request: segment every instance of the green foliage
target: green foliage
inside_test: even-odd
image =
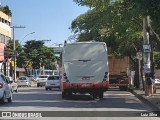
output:
[[[0,11],[1,11],[9,16],[12,16],[12,13],[8,6],[7,5],[3,7],[0,9]]]
[[[24,61],[26,57],[25,58],[25,54],[23,50],[23,49],[18,40],[15,40],[15,53],[17,57],[17,61],[16,59],[17,63],[17,67],[23,67],[25,63],[25,61]],[[9,40],[6,46],[6,49],[10,51],[13,51],[14,47],[13,49],[14,44],[14,40]],[[14,54],[12,57],[14,58]]]
[[[135,9],[137,9],[137,11],[142,13],[143,15],[144,16],[149,15],[151,17],[152,21],[152,25],[154,25],[154,27],[160,26],[160,21],[159,23],[160,15],[160,11],[159,13],[160,9],[160,1],[158,0],[131,0],[131,2],[135,3]]]
[[[51,63],[55,61],[55,57],[52,49],[45,46],[44,47],[44,43],[45,42],[41,41],[30,40],[29,42],[28,40],[24,46],[24,51],[26,54],[26,56],[27,60],[31,60],[32,62],[32,67],[38,69],[41,67],[39,66],[45,66],[45,68],[49,68],[51,65]]]
[[[142,14],[138,13],[134,8],[135,3],[130,3],[130,1],[126,0],[94,0],[96,1],[88,0],[75,0],[76,3],[80,5],[85,5],[91,8],[90,10],[83,14],[79,16],[74,20],[73,21],[71,25],[71,28],[74,33],[79,35],[78,40],[79,41],[89,41],[91,40],[102,41],[106,42],[109,49],[109,53],[112,54],[135,56],[137,51],[138,52],[141,48],[142,47],[140,44],[142,40]]]
[[[29,63],[27,62],[32,63],[31,67],[39,69],[41,63],[41,67],[43,65],[46,69],[49,68],[51,68],[51,64],[55,61],[55,57],[52,49],[45,46],[44,47],[44,42],[42,41],[37,41],[33,40],[27,41],[25,45],[24,46],[23,48],[18,41],[17,39],[15,42],[15,44],[16,52],[18,56],[16,57],[17,59],[17,67],[23,67],[25,68],[30,67],[30,64],[25,64],[27,63]],[[8,50],[13,51],[14,40],[10,40],[7,45],[6,48]],[[12,57],[14,57],[13,55]]]
[[[160,69],[160,52],[158,51],[154,51],[153,56],[154,54],[154,59],[155,65],[157,69]]]

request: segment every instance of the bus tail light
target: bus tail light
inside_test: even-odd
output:
[[[107,81],[108,79],[108,72],[105,72],[105,74],[103,80],[103,81]]]
[[[65,74],[64,72],[63,76],[65,81],[68,82],[69,82],[66,72]]]

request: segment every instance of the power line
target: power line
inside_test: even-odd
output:
[[[38,41],[50,42],[52,40],[40,40]]]

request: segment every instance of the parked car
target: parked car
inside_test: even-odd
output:
[[[30,81],[29,77],[25,76],[22,76],[18,78],[17,81],[18,86],[24,86],[31,87],[31,79]]]
[[[37,79],[37,87],[42,86],[40,87],[45,86],[45,84],[49,75],[39,75],[39,77]]]
[[[59,75],[59,74],[58,70],[53,70],[54,74],[55,75]]]
[[[18,86],[16,82],[14,81],[13,77],[9,76],[6,76],[6,77],[10,84],[12,89],[12,92],[15,92],[13,91],[18,92]]]
[[[48,89],[51,90],[53,88],[60,88],[60,77],[57,75],[50,75],[47,79],[45,86],[45,89],[48,90]]]
[[[4,103],[7,99],[9,101],[7,102],[12,102],[12,89],[9,82],[6,78],[6,76],[2,73],[0,71],[0,103]]]
[[[35,79],[34,75],[30,75],[28,76],[31,81],[35,81]]]
[[[155,85],[160,85],[160,79],[158,79],[156,78],[154,82]]]

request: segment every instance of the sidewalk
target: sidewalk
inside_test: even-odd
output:
[[[134,89],[136,88],[130,89],[131,92],[142,101],[146,103],[152,107],[155,111],[160,111],[160,87],[159,85],[156,92],[153,96],[147,97],[145,95],[145,91],[144,91],[141,89]]]

